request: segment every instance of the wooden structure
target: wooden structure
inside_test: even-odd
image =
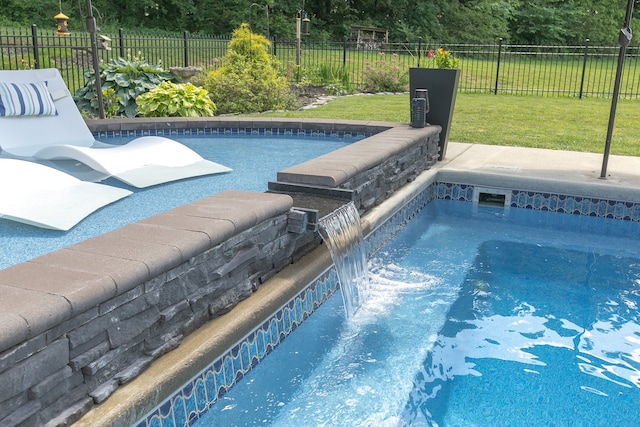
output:
[[[388,43],[389,29],[355,25],[351,25],[351,41],[355,43],[358,49],[376,50],[381,48]]]

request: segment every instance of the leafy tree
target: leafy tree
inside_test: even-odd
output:
[[[461,0],[458,2],[450,3],[446,14],[442,15],[440,22],[443,28],[442,34],[443,41],[450,43],[479,43],[494,42],[498,37],[509,38],[509,22],[516,10],[516,2],[512,0]]]
[[[576,6],[581,10],[580,21],[576,23],[578,35],[576,42],[581,43],[588,38],[594,44],[612,44],[617,43],[618,33],[623,23],[626,11],[627,0],[616,1],[606,0],[589,0],[580,2]],[[632,28],[640,30],[640,19],[634,18],[632,24]],[[636,7],[636,17],[640,11]]]
[[[139,0],[135,1],[127,0],[94,0],[95,9],[94,13],[99,22],[101,16],[106,26],[123,26],[129,28],[155,28],[176,31],[196,31],[197,29],[194,24],[194,16],[196,16],[197,10],[193,0]]]
[[[569,21],[574,20],[579,12],[571,5],[572,1],[566,2],[563,0],[535,0],[533,1],[523,2],[517,10],[511,22],[512,41],[517,43],[534,44],[560,44],[567,39],[575,38],[576,34],[571,26],[567,25]],[[563,16],[560,12],[562,10],[566,12],[568,16]]]
[[[44,28],[56,29],[55,20],[52,18],[59,13],[61,8],[64,13],[75,21],[75,17],[71,0],[63,0],[61,6],[58,1],[51,2],[49,6],[44,6],[42,0],[0,0],[0,24],[9,25],[28,25],[35,24],[39,27]]]
[[[237,28],[241,23],[246,22],[250,12],[250,7],[251,1],[243,0],[238,1],[232,0],[199,0],[196,6],[196,15],[194,19],[200,31],[212,34],[230,34],[234,28]]]
[[[514,14],[509,26],[512,42],[534,44],[582,44],[587,37],[594,43],[612,44],[617,42],[617,36],[625,15],[627,0],[535,0],[521,3]],[[635,19],[635,24],[640,24],[639,20]]]
[[[351,25],[366,25],[388,29],[393,42],[415,42],[418,37],[442,43],[492,42],[500,36],[511,42],[533,44],[582,44],[587,37],[594,44],[615,44],[625,13],[628,0],[356,0],[92,0],[98,25],[104,29],[129,28],[148,28],[222,35],[229,34],[243,23],[249,23],[255,32],[265,35],[268,26],[270,37],[290,40],[295,37],[295,17],[303,5],[311,21],[311,34],[303,39],[313,41],[340,40],[349,35]],[[53,17],[58,11],[58,3],[51,0],[0,0],[0,25],[35,25],[53,30],[55,25]],[[86,13],[84,0],[62,0],[62,11],[68,16],[71,32],[84,30]],[[636,15],[631,26],[637,32],[640,25],[640,10],[636,9]],[[640,39],[635,37],[631,42],[636,45]]]

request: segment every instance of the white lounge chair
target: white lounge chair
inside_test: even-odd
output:
[[[0,217],[44,228],[67,231],[91,213],[104,206],[130,195],[131,191],[110,186],[82,181],[72,176],[53,168],[29,161],[4,158],[0,158],[0,182],[4,183],[0,188]]]
[[[1,92],[13,88],[5,83],[34,84],[32,99],[22,105],[24,111],[11,110],[12,104],[8,109],[15,116],[7,116],[7,110],[0,104],[0,148],[5,152],[18,158],[51,160],[60,159],[75,159],[106,175],[114,177],[130,185],[140,188],[191,177],[228,172],[230,168],[205,159],[181,143],[164,137],[148,136],[138,138],[124,145],[110,145],[96,141],[77,108],[66,85],[57,69],[41,69],[37,70],[16,70],[0,71],[0,99],[9,104],[12,95]],[[52,95],[56,115],[42,94],[42,82],[46,83],[45,89]],[[17,93],[23,87],[17,87]]]

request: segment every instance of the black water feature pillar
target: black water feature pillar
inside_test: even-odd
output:
[[[440,125],[442,129],[439,141],[439,161],[445,157],[448,140],[449,131],[453,115],[454,108],[457,89],[460,73],[459,69],[410,68],[409,73],[410,97],[409,95],[410,104],[417,89],[424,89],[428,90],[429,103],[429,125]]]
[[[427,113],[429,112],[429,108],[428,91],[425,89],[416,89],[415,94],[412,100],[411,107],[411,126],[417,128],[424,128],[427,124]]]

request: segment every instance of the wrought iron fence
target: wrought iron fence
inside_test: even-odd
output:
[[[508,44],[500,40],[491,44],[460,44],[438,45],[419,40],[414,43],[386,43],[364,44],[348,40],[318,43],[303,41],[273,39],[271,49],[292,82],[307,80],[328,84],[332,74],[346,73],[351,84],[357,87],[363,87],[365,71],[371,67],[389,67],[391,57],[402,73],[413,67],[434,67],[433,61],[428,52],[442,46],[460,59],[461,76],[459,92],[475,93],[580,97],[612,97],[619,46],[591,46],[587,40],[583,46],[537,46]],[[91,45],[88,32],[76,32],[66,36],[58,36],[55,31],[42,30],[33,25],[31,29],[4,29],[0,31],[0,69],[58,68],[72,91],[85,85],[84,73],[92,67]],[[98,39],[98,57],[106,62],[119,57],[143,58],[151,64],[158,64],[167,69],[174,66],[197,66],[209,71],[218,67],[227,50],[229,38],[224,36],[192,35],[186,32],[151,35],[120,30],[116,33],[102,33]],[[640,97],[640,47],[628,47],[620,97],[636,99]]]

